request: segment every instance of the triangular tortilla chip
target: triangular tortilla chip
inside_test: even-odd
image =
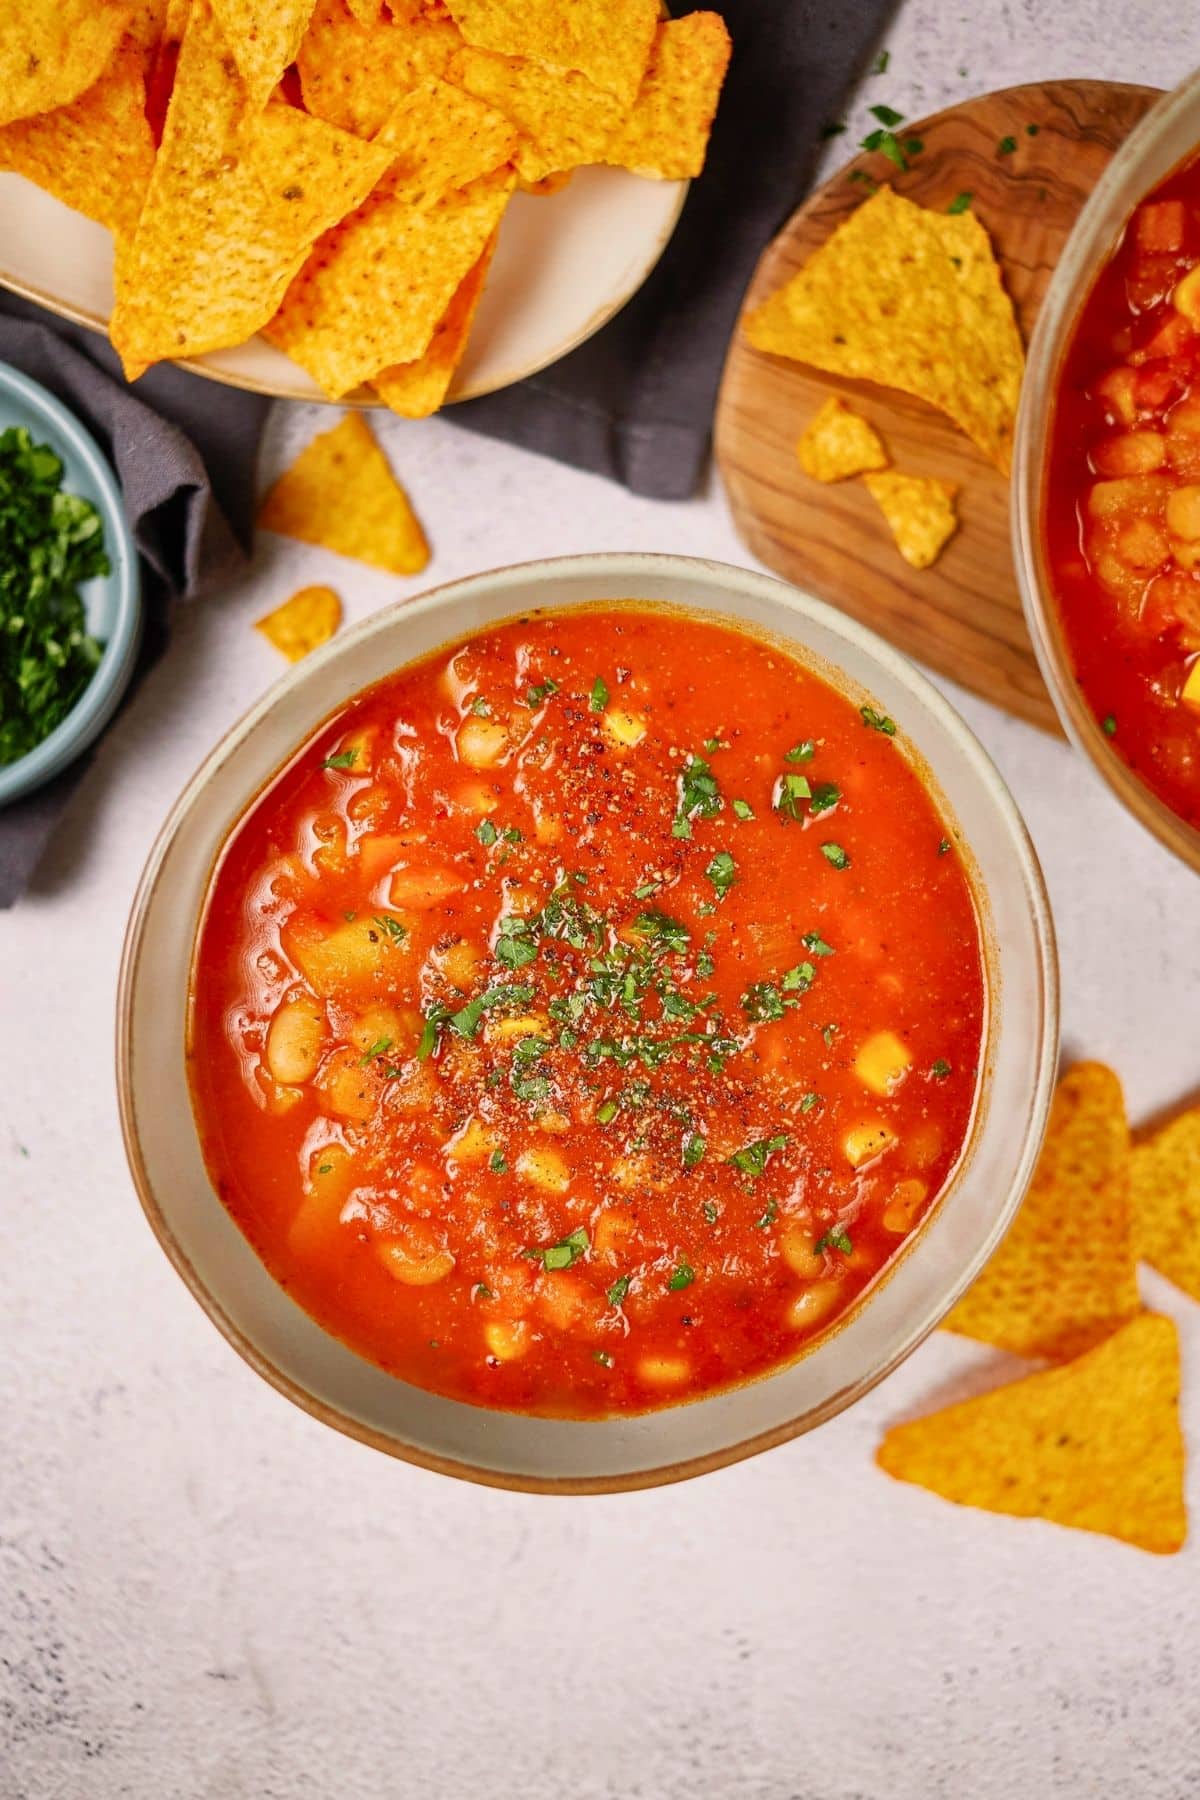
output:
[[[274,484],[262,502],[257,520],[260,527],[335,551],[398,575],[418,573],[428,563],[428,545],[406,495],[361,413],[349,413],[337,426],[313,439]]]
[[[113,58],[132,13],[132,5],[111,0],[14,0],[0,8],[0,125],[69,105],[97,80]]]
[[[155,149],[145,114],[144,53],[135,40],[127,36],[107,69],[86,92],[69,105],[0,127],[0,166],[26,176],[69,206],[106,226],[118,238],[133,236],[153,169]]]
[[[394,151],[396,161],[365,204],[324,237],[293,283],[265,335],[305,368],[331,398],[339,398],[384,370],[423,358],[451,301],[497,230],[517,178],[507,159],[516,143],[512,126],[490,107],[445,83],[431,81],[404,98],[376,140]]]
[[[1074,1362],[1044,1371],[888,1431],[876,1454],[880,1466],[897,1479],[917,1484],[959,1504],[1019,1517],[1034,1517],[1115,1537],[1154,1553],[1169,1554],[1181,1549],[1188,1529],[1183,1490],[1185,1455],[1178,1415],[1179,1363],[1176,1329],[1170,1319],[1146,1313]]]
[[[828,483],[840,481],[861,473],[886,469],[888,461],[882,442],[868,421],[851,409],[838,396],[831,396],[816,413],[798,441],[797,454],[802,470],[813,479]]]
[[[715,13],[699,12],[659,25],[645,79],[631,112],[607,143],[602,160],[654,179],[683,179],[698,176],[703,169],[708,142],[732,48],[726,23]]]
[[[954,503],[958,485],[932,477],[912,476],[892,469],[864,474],[864,483],[883,513],[902,557],[914,568],[924,569],[934,562],[959,525]]]
[[[584,76],[572,71],[552,70],[523,58],[510,57],[468,46],[458,53],[447,72],[451,80],[504,115],[522,134],[513,158],[523,181],[532,184],[581,165],[599,162],[622,118],[622,107],[614,96],[595,86]]]
[[[1114,1072],[1094,1062],[1075,1066],[1059,1084],[1042,1153],[1030,1189],[1007,1236],[975,1284],[945,1319],[946,1328],[1022,1355],[1066,1359],[1088,1349],[1137,1314],[1140,1306],[1129,1208],[1128,1133],[1120,1084]]]
[[[435,332],[428,349],[421,359],[384,370],[372,378],[371,384],[389,408],[401,416],[416,418],[427,417],[440,409],[466,346],[474,316],[483,293],[498,233],[494,235],[484,253],[459,287]]]
[[[1194,1299],[1200,1300],[1200,1108],[1181,1115],[1147,1141],[1136,1146],[1130,1159],[1135,1252]]]
[[[332,638],[341,622],[342,610],[340,598],[333,589],[321,584],[302,589],[255,623],[255,627],[290,661],[297,662]]]
[[[243,125],[243,88],[206,0],[193,0],[162,141],[135,238],[118,274],[110,334],[131,379],[163,357],[184,357],[243,342],[272,316],[315,239],[365,198],[393,158],[388,148],[364,143],[277,100]]]
[[[319,0],[296,56],[304,104],[308,112],[355,134],[370,138],[385,124],[403,95],[431,78],[444,75],[451,58],[463,43],[454,25],[400,12],[359,21],[343,0]]]
[[[214,15],[235,60],[246,90],[247,104],[251,111],[259,110],[270,97],[288,65],[294,60],[313,8],[314,0],[212,0]]]
[[[790,281],[747,316],[743,327],[751,345],[831,372],[900,389],[946,412],[1004,472],[1008,471],[1025,355],[1014,313],[984,227],[970,210],[955,214],[930,212],[883,186],[832,233]]]
[[[660,14],[659,0],[447,0],[448,8],[467,42],[509,56],[526,57],[551,69],[579,71],[596,86],[615,95],[625,106],[632,106],[645,74]]]

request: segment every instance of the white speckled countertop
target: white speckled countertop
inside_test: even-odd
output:
[[[392,1462],[323,1428],[273,1393],[224,1345],[168,1267],[143,1223],[121,1155],[110,1076],[111,1009],[120,937],[137,872],[167,806],[206,749],[279,672],[250,621],[305,580],[332,579],[358,616],[393,596],[397,584],[314,550],[265,539],[253,576],[185,620],[170,653],[109,737],[31,898],[0,920],[0,1764],[1,1800],[357,1800],[519,1796],[521,1800],[1083,1800],[1189,1800],[1200,1793],[1200,1539],[1178,1559],[1157,1559],[1103,1539],[957,1509],[886,1479],[871,1462],[881,1424],[986,1368],[990,1353],[940,1334],[860,1406],[808,1439],[679,1489],[564,1503],[471,1489]],[[1045,864],[1062,940],[1065,1051],[1109,1058],[1124,1076],[1135,1121],[1200,1082],[1200,937],[1195,880],[1124,817],[1074,754],[968,697],[954,694],[1022,803]],[[684,551],[745,562],[718,491],[686,507],[656,504],[437,422],[414,428],[389,422],[386,441],[431,531],[435,580],[534,555],[619,547]],[[1171,85],[1200,60],[1200,14],[1172,0],[909,0],[890,34],[891,69],[864,94],[916,114],[985,88],[1037,77],[1097,75]],[[1145,1296],[1178,1319],[1184,1335],[1186,1429],[1200,1451],[1200,1310],[1152,1276]],[[280,413],[265,451],[272,471],[319,423],[315,411]],[[1200,1510],[1200,1460],[1188,1482]]]

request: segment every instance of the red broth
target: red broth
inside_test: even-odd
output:
[[[1116,750],[1156,795],[1192,826],[1200,827],[1200,162],[1193,162],[1170,177],[1137,210],[1082,309],[1060,373],[1048,470],[1045,526],[1050,570],[1071,660],[1083,694]]]
[[[777,648],[722,626],[630,605],[511,621],[383,680],[328,721],[266,789],[231,835],[214,877],[196,949],[190,1065],[196,1113],[210,1174],[229,1211],[276,1279],[324,1327],[375,1363],[421,1386],[465,1401],[546,1415],[599,1416],[698,1396],[784,1363],[843,1314],[919,1223],[960,1158],[973,1113],[985,1026],[985,974],[974,898],[951,832],[903,751],[903,724],[857,706]]]

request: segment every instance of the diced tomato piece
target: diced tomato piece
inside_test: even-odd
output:
[[[1183,248],[1186,222],[1183,203],[1179,199],[1146,203],[1140,208],[1135,216],[1134,226],[1138,249],[1148,253],[1167,253],[1178,252]]]
[[[1134,312],[1145,312],[1166,300],[1172,293],[1178,274],[1177,260],[1173,257],[1160,255],[1139,258],[1126,276],[1126,298]]]
[[[1142,618],[1147,627],[1158,635],[1176,631],[1185,645],[1190,648],[1200,648],[1200,576],[1175,572],[1156,577],[1148,586],[1142,612]]]

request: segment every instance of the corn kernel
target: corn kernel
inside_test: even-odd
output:
[[[846,1134],[843,1145],[846,1156],[853,1167],[858,1168],[880,1156],[897,1141],[895,1133],[882,1121],[874,1121],[851,1128]]]
[[[911,1051],[895,1033],[886,1030],[874,1034],[861,1045],[854,1064],[855,1073],[867,1088],[878,1095],[887,1096],[900,1083],[912,1063]]]
[[[645,721],[641,716],[619,708],[610,708],[603,714],[602,725],[605,733],[615,745],[621,748],[634,748],[645,737],[647,729]]]
[[[685,1358],[651,1355],[640,1358],[637,1367],[639,1378],[647,1385],[658,1387],[675,1387],[687,1381],[691,1373],[690,1363]]]
[[[528,1350],[529,1328],[524,1320],[491,1320],[484,1327],[484,1341],[489,1355],[502,1362],[519,1360]]]

